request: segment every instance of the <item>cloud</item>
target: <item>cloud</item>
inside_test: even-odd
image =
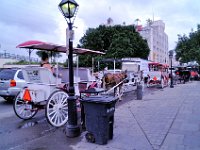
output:
[[[51,30],[57,27],[54,16],[49,10],[48,5],[41,1],[37,0],[33,1],[29,1],[19,0],[17,2],[9,1],[4,0],[1,4],[0,11],[2,15],[0,15],[0,20],[7,25],[13,25],[28,29],[33,31],[34,32],[38,32],[47,33],[51,32]]]
[[[90,27],[96,27],[107,22],[105,21],[110,17],[113,19],[115,24],[121,24],[126,21],[126,25],[136,23],[134,20],[138,18],[142,21],[138,23],[145,25],[148,18],[157,20],[160,19],[164,20],[166,32],[169,37],[169,49],[175,48],[175,41],[177,41],[177,34],[189,33],[192,28],[196,29],[200,14],[200,6],[198,0],[169,0],[165,1],[155,0],[127,0],[123,1],[119,0],[76,0],[80,5],[74,25],[78,28],[74,28],[75,32],[75,36],[74,45],[78,44],[79,39],[83,36],[86,30]],[[60,0],[46,0],[44,1],[40,0],[28,1],[22,0],[12,1],[2,0],[0,7],[0,28],[1,35],[0,40],[1,47],[9,50],[14,49],[16,45],[22,42],[33,39],[50,42],[61,44],[66,44],[66,32],[67,24],[63,16],[59,11],[58,6]]]
[[[5,49],[9,52],[14,53],[19,53],[19,49],[15,49],[16,46],[20,43],[30,40],[36,40],[34,39],[45,41],[55,41],[56,37],[54,36],[55,32],[58,27],[58,25],[56,21],[56,16],[60,13],[56,3],[55,8],[51,7],[54,5],[49,5],[49,3],[44,3],[46,2],[38,0],[30,1],[19,0],[17,1],[12,1],[2,0],[1,2],[0,9],[0,13],[4,15],[0,15],[0,32],[1,34],[0,39],[1,49]],[[20,52],[22,52],[21,49]]]

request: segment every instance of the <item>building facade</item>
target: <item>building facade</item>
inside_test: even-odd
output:
[[[166,33],[165,32],[165,25],[163,21],[162,20],[158,20],[156,21],[149,21],[147,25],[148,26],[143,27],[142,29],[138,31],[143,38],[147,40],[148,44],[148,45],[150,49],[151,50],[149,55],[148,60],[156,62],[165,63],[169,64],[168,47],[168,37]]]

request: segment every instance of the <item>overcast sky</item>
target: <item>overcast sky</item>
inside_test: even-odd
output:
[[[200,23],[199,19],[200,13],[200,4],[199,0],[128,0],[76,0],[79,5],[77,17],[74,24],[77,28],[74,28],[75,32],[75,45],[78,44],[79,39],[83,36],[85,31],[90,27],[96,27],[106,22],[107,18],[110,17],[114,20],[114,24],[121,24],[125,21],[127,25],[136,23],[135,19],[139,18],[141,21],[139,24],[145,25],[148,18],[156,20],[163,20],[165,24],[165,31],[168,35],[169,41],[169,49],[174,49],[177,39],[177,34],[188,34],[192,28],[196,31],[197,24]],[[26,54],[25,50],[14,48],[20,43],[30,40],[38,40],[60,44],[65,44],[65,39],[67,23],[57,7],[61,0],[1,0],[0,7],[0,46],[0,52],[8,51],[6,52]]]

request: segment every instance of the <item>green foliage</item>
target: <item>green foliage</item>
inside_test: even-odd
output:
[[[59,58],[63,56],[58,52],[55,52],[51,51],[53,52],[47,51],[46,52],[48,53],[49,57],[53,57],[53,62],[55,62],[55,58]],[[42,56],[43,51],[37,51],[36,53],[40,59]]]
[[[192,61],[197,61],[200,65],[200,25],[197,25],[197,31],[192,31],[190,32],[188,38],[186,35],[180,36],[182,35],[178,35],[178,40],[177,45],[175,49],[176,53],[176,59],[180,61],[182,63],[186,63]]]
[[[88,55],[80,56],[79,60],[80,60],[79,66],[90,67],[91,67],[92,63],[92,57],[95,57],[95,65],[97,68],[97,60],[100,60],[106,58],[120,59],[126,57],[139,57],[147,60],[150,50],[147,44],[147,41],[143,40],[141,36],[140,36],[138,32],[136,32],[134,26],[123,26],[119,25],[113,26],[108,26],[100,25],[99,27],[95,28],[89,28],[86,32],[84,36],[80,39],[80,43],[79,47],[86,48],[94,50],[99,50],[105,52],[106,52],[106,54],[102,56],[94,56]],[[106,66],[110,67],[114,65],[111,63],[99,63],[101,64],[100,69],[104,68]],[[121,65],[117,65],[118,67]]]

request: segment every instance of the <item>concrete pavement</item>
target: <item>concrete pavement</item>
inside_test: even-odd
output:
[[[117,108],[115,114],[114,135],[113,140],[108,141],[108,145],[99,145],[87,142],[84,136],[86,132],[83,132],[80,138],[77,139],[81,140],[68,146],[75,150],[132,150],[200,150],[200,96],[199,92],[200,86],[200,81],[183,84],[179,84],[172,88],[168,87],[155,92],[150,94],[145,95],[142,100],[133,100],[118,107]]]

